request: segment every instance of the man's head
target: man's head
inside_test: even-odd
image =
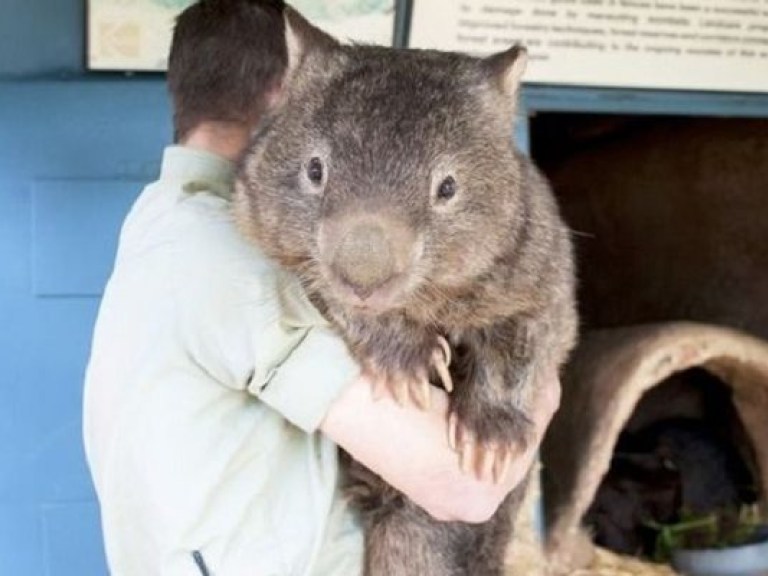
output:
[[[173,37],[169,61],[168,83],[173,102],[175,136],[177,141],[184,141],[195,128],[206,122],[232,123],[253,127],[267,108],[270,99],[276,97],[287,60],[282,12],[284,7],[283,0],[200,0],[182,13],[178,18]]]

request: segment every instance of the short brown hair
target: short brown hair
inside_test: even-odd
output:
[[[181,13],[176,22],[169,59],[168,84],[174,106],[174,127],[176,141],[185,138],[192,129],[203,121],[254,122],[265,110],[268,94],[279,87],[280,80],[287,64],[283,16],[284,2],[280,0],[200,0]]]

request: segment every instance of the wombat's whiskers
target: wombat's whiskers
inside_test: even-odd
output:
[[[597,238],[595,234],[574,229],[564,224],[564,229],[573,237],[583,237],[592,239]],[[524,221],[541,228],[549,229],[555,231],[559,231],[563,229],[545,222],[525,217]]]

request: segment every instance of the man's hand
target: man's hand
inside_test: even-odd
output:
[[[507,494],[522,481],[530,468],[544,433],[560,402],[560,385],[556,369],[540,372],[540,382],[531,415],[535,431],[535,441],[513,461],[505,476],[496,483],[481,480],[462,472],[457,454],[450,446],[448,440],[448,397],[444,390],[432,389],[432,401],[427,411],[410,404],[400,405],[388,395],[376,400],[373,392],[378,384],[363,377],[349,385],[331,406],[321,426],[321,431],[352,455],[357,460],[386,480],[437,519],[447,521],[484,522],[492,516]]]

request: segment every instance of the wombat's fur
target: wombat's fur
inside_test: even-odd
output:
[[[387,381],[398,397],[424,401],[422,384],[433,366],[438,337],[447,338],[454,353],[450,369],[455,385],[449,404],[463,458],[489,457],[495,472],[502,468],[492,454],[509,454],[531,439],[528,412],[539,366],[562,364],[574,341],[576,332],[570,240],[548,186],[528,159],[513,149],[510,135],[525,52],[517,47],[483,60],[458,54],[340,45],[288,8],[286,29],[289,63],[282,100],[255,136],[241,168],[236,195],[236,216],[244,232],[268,255],[299,276],[312,300],[334,324],[361,365]],[[366,573],[370,575],[501,575],[503,556],[523,487],[513,492],[491,521],[480,525],[438,522],[373,475],[357,469],[350,474],[366,531]]]

